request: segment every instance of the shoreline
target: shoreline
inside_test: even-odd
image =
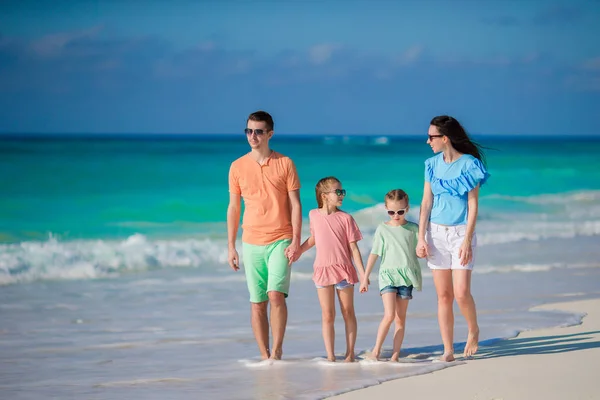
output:
[[[548,328],[520,332],[516,337],[482,345],[474,359],[455,366],[425,374],[391,380],[377,385],[350,391],[327,398],[339,400],[354,400],[379,397],[391,398],[399,395],[414,399],[442,398],[446,400],[519,399],[571,400],[578,399],[600,399],[597,374],[591,366],[597,365],[600,355],[600,298],[543,304],[533,307],[529,311],[564,311],[576,314],[583,314],[581,322],[577,325]]]

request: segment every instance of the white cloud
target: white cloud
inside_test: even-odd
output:
[[[587,70],[600,71],[600,57],[596,57],[585,61],[582,66],[583,69]]]
[[[34,53],[40,56],[54,56],[60,54],[63,49],[70,43],[76,40],[96,37],[103,29],[103,26],[99,25],[100,26],[95,26],[88,29],[78,31],[57,33],[44,36],[32,42],[30,46]]]
[[[419,45],[414,46],[410,47],[401,54],[394,57],[393,61],[395,65],[399,66],[403,66],[413,64],[418,61],[421,57],[423,53],[423,47]]]
[[[311,63],[318,65],[326,63],[331,59],[333,54],[340,46],[333,44],[322,43],[324,44],[313,45],[308,51],[309,58]]]

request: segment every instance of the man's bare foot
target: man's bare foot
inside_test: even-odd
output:
[[[479,330],[476,331],[468,334],[468,336],[466,344],[464,350],[464,356],[467,357],[471,357],[477,352],[478,348]]]
[[[448,362],[450,362],[455,361],[454,354],[452,353],[444,353],[439,359],[439,361]]]

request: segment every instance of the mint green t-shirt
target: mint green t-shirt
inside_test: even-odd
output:
[[[416,252],[416,248],[418,237],[418,225],[408,220],[406,224],[398,226],[391,226],[382,222],[377,228],[373,240],[373,247],[370,253],[378,255],[381,259],[379,271],[379,286],[380,290],[387,286],[413,286],[415,290],[421,290],[422,286],[422,278],[421,271]]]

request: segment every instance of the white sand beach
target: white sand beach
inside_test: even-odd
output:
[[[427,374],[389,381],[378,385],[332,397],[341,400],[388,398],[462,400],[527,400],[536,399],[553,400],[600,399],[600,377],[598,370],[600,363],[600,299],[578,301],[543,305],[533,310],[557,310],[587,314],[580,325],[537,330],[525,332],[512,339],[498,342],[488,346],[482,346],[476,358],[461,365]]]

